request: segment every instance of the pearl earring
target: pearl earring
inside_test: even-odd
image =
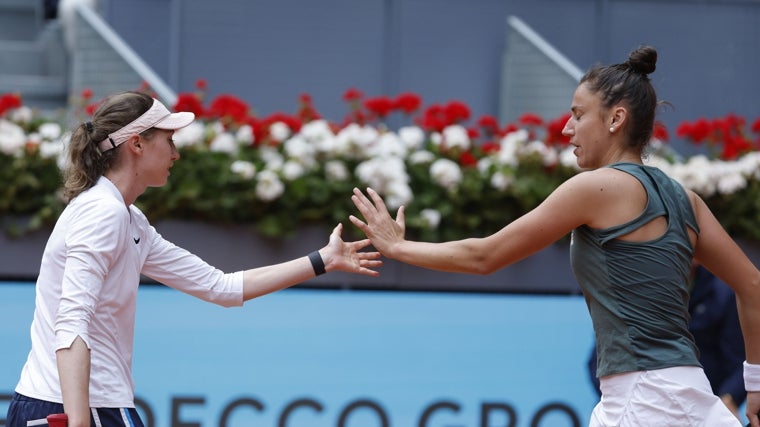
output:
[[[610,133],[614,133],[614,127],[610,127],[609,130]]]

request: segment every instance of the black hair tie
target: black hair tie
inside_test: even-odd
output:
[[[92,122],[88,121],[84,123],[85,128],[87,133],[92,133],[93,131],[93,126]]]

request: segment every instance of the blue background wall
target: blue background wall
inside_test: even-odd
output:
[[[581,296],[532,296],[436,293],[308,290],[287,290],[248,302],[244,308],[223,309],[161,286],[142,286],[139,294],[134,361],[136,392],[144,420],[154,420],[153,427],[184,426],[220,426],[225,410],[231,410],[228,427],[274,426],[343,427],[406,426],[437,427],[571,427],[585,424],[596,400],[585,367],[592,340],[591,324]],[[11,394],[29,349],[28,331],[34,304],[34,286],[29,283],[0,283],[0,396]],[[8,402],[0,397],[0,419],[4,417]],[[433,408],[427,423],[420,422],[426,410]],[[483,404],[493,404],[494,410],[483,411]],[[483,413],[490,414],[483,425],[480,420]],[[285,408],[296,403],[289,416]],[[250,404],[234,405],[248,399]]]
[[[672,103],[676,110],[664,110],[661,119],[672,131],[682,120],[722,116],[733,111],[754,120],[759,114],[760,83],[760,2],[756,0],[530,0],[323,0],[316,2],[297,0],[138,0],[124,1],[104,0],[103,15],[149,64],[177,90],[191,91],[197,78],[206,78],[211,94],[234,93],[246,99],[262,116],[277,111],[294,112],[299,93],[311,93],[319,110],[332,120],[341,120],[347,111],[340,98],[347,88],[355,86],[370,96],[394,95],[407,90],[419,93],[428,104],[457,99],[467,102],[476,117],[486,113],[498,116],[501,57],[505,45],[506,17],[515,14],[583,70],[596,62],[622,62],[631,50],[642,44],[653,44],[659,51],[658,69],[652,76],[661,98]]]

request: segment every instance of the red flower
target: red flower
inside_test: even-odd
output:
[[[543,119],[535,113],[526,113],[521,115],[518,120],[521,124],[529,126],[541,126],[543,123]]]
[[[751,130],[756,133],[760,133],[760,117],[759,116],[753,123],[751,127]]]
[[[81,98],[86,101],[92,98],[93,94],[92,90],[88,88],[84,88],[81,93]]]
[[[451,101],[444,107],[445,115],[447,122],[446,126],[468,120],[470,117],[470,110],[468,106],[464,103],[460,101]]]
[[[93,103],[86,106],[84,112],[89,116],[93,116],[95,112],[98,108],[101,105],[97,103]]]
[[[181,111],[190,112],[194,113],[197,117],[204,117],[204,109],[199,97],[197,95],[188,93],[179,94],[175,103],[173,107],[174,111],[181,112]]]
[[[700,118],[693,123],[683,122],[677,127],[676,132],[677,136],[690,139],[695,143],[699,144],[705,140],[712,131],[712,127],[705,118]]]
[[[385,118],[393,110],[394,106],[394,102],[389,98],[384,96],[379,96],[381,97],[370,98],[364,101],[364,107],[376,116],[380,118]]]
[[[411,114],[418,110],[422,104],[422,99],[417,95],[413,93],[409,92],[405,92],[398,95],[394,101],[394,108],[403,112],[407,114]]]
[[[343,95],[343,100],[347,102],[352,102],[360,100],[364,96],[362,92],[357,89],[353,88],[349,88]]]
[[[6,111],[10,109],[14,109],[22,106],[22,101],[20,95],[15,93],[9,93],[3,95],[0,99],[0,116],[2,116]]]
[[[261,125],[266,127],[270,126],[276,122],[281,122],[287,125],[293,133],[299,132],[302,126],[302,121],[297,118],[287,114],[280,112],[276,112],[272,114],[261,120]]]
[[[547,132],[546,141],[546,145],[569,145],[570,137],[562,134],[563,129],[570,117],[570,113],[566,113],[549,122],[546,127]]]
[[[500,151],[501,146],[497,143],[492,141],[490,141],[481,145],[481,149],[483,153],[487,154],[494,153]]]
[[[298,116],[301,122],[308,122],[313,120],[317,120],[321,118],[321,116],[318,111],[314,107],[312,101],[311,95],[304,93],[299,96],[300,106]]]
[[[654,126],[653,133],[654,138],[655,138],[661,141],[666,142],[669,140],[669,135],[667,129],[664,124],[660,122],[656,122]]]
[[[427,131],[432,131],[441,132],[447,125],[444,109],[439,105],[430,105],[423,113],[422,117],[416,120],[421,127]]]
[[[236,123],[245,123],[250,111],[248,104],[236,96],[227,94],[222,94],[213,100],[209,108],[209,114],[213,117],[230,120]]]
[[[355,109],[355,110],[345,116],[342,127],[345,127],[355,122],[357,125],[363,126],[366,124],[367,118],[364,112],[359,109]]]
[[[475,140],[479,138],[480,136],[480,132],[477,128],[473,127],[468,127],[470,128],[466,128],[467,134],[469,139],[471,140]]]
[[[205,91],[207,88],[207,81],[204,79],[197,79],[195,83],[195,88],[201,91]]]
[[[472,153],[468,151],[463,151],[465,152],[462,152],[459,158],[459,162],[461,166],[468,167],[473,167],[477,165],[478,161],[476,157]]]
[[[503,136],[516,131],[520,129],[520,127],[514,123],[510,123],[505,126],[505,128],[499,134]]]
[[[750,141],[740,136],[725,135],[723,142],[723,149],[720,157],[725,160],[732,160],[747,152],[752,150],[752,145]]]
[[[497,133],[499,128],[499,124],[497,120],[494,116],[490,115],[484,115],[477,121],[477,125],[481,127],[488,135],[493,135]]]

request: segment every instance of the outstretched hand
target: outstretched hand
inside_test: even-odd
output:
[[[400,207],[397,213],[396,220],[392,219],[383,200],[377,192],[370,188],[366,190],[371,200],[358,189],[354,187],[352,198],[354,204],[365,219],[366,223],[353,215],[349,217],[350,221],[366,234],[372,244],[379,252],[391,259],[395,245],[404,241],[405,229],[405,223],[404,206]]]
[[[344,242],[341,236],[343,224],[338,224],[331,233],[328,244],[323,250],[322,256],[326,266],[327,271],[341,271],[379,277],[379,273],[373,269],[382,266],[381,255],[378,251],[368,252],[360,252],[360,250],[370,245],[370,239],[365,239],[352,242]]]

